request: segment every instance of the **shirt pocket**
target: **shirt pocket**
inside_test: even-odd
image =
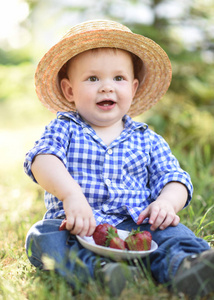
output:
[[[139,189],[146,188],[148,181],[148,166],[150,162],[150,158],[149,153],[146,152],[133,149],[129,149],[126,153],[125,158],[124,156],[123,175],[123,179],[124,185],[130,189]]]

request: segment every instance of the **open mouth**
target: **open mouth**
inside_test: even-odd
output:
[[[96,104],[99,106],[104,107],[110,107],[114,105],[116,103],[114,101],[110,100],[104,100]]]

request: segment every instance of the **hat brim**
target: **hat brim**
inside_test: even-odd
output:
[[[143,61],[144,71],[144,76],[142,81],[141,81],[130,108],[128,114],[132,117],[139,115],[151,108],[154,104],[158,102],[167,91],[171,81],[171,65],[168,57],[164,50],[156,43],[152,40],[141,35],[130,32],[118,30],[113,30],[97,29],[99,30],[88,31],[65,37],[48,51],[41,60],[36,70],[35,79],[36,92],[41,102],[52,112],[63,111],[75,111],[75,107],[73,103],[68,102],[64,96],[60,88],[58,74],[60,70],[67,61],[78,54],[91,49],[98,48],[116,48],[125,50],[135,54]]]

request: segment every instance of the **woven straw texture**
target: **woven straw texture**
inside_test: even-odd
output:
[[[168,56],[162,48],[152,40],[141,35],[132,33],[127,27],[113,21],[97,20],[82,23],[71,28],[69,32],[55,45],[46,53],[39,63],[35,75],[35,84],[37,94],[40,100],[47,108],[53,112],[62,111],[76,111],[74,104],[68,102],[61,91],[58,74],[63,65],[71,58],[78,54],[90,49],[108,47],[123,49],[133,53],[139,57],[143,62],[144,74],[130,108],[128,114],[132,117],[139,115],[151,108],[154,104],[158,102],[167,91],[171,81],[171,65]]]

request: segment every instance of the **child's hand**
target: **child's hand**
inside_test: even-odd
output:
[[[71,234],[83,236],[87,235],[88,236],[92,235],[94,231],[96,226],[96,222],[94,218],[92,210],[85,197],[79,185],[71,176],[60,159],[53,155],[37,155],[32,165],[32,172],[37,181],[45,190],[58,198],[59,200],[63,201],[63,208],[64,208],[67,220],[66,225],[66,229],[70,231]]]
[[[149,223],[152,225],[150,229],[154,231],[158,228],[162,230],[168,227],[169,226],[177,226],[179,223],[180,219],[178,215],[177,216],[173,207],[169,201],[167,200],[157,198],[157,200],[153,202],[143,211],[141,213],[139,216],[137,223],[139,226],[143,221],[144,219],[148,217],[149,219]]]
[[[94,218],[92,210],[85,197],[83,193],[79,192],[74,195],[66,197],[63,201],[63,205],[65,212],[67,220],[66,225],[66,229],[70,231],[71,234],[75,235],[86,236],[90,236],[92,235],[94,231],[96,226],[96,222]]]
[[[158,228],[162,230],[170,226],[177,226],[181,220],[177,214],[184,206],[186,202],[188,197],[188,193],[186,187],[182,184],[178,182],[169,182],[162,190],[158,198],[148,206],[145,210],[140,213],[137,223],[139,225],[142,223],[144,219],[149,218],[149,222],[152,226],[151,225],[151,230],[155,230]]]

